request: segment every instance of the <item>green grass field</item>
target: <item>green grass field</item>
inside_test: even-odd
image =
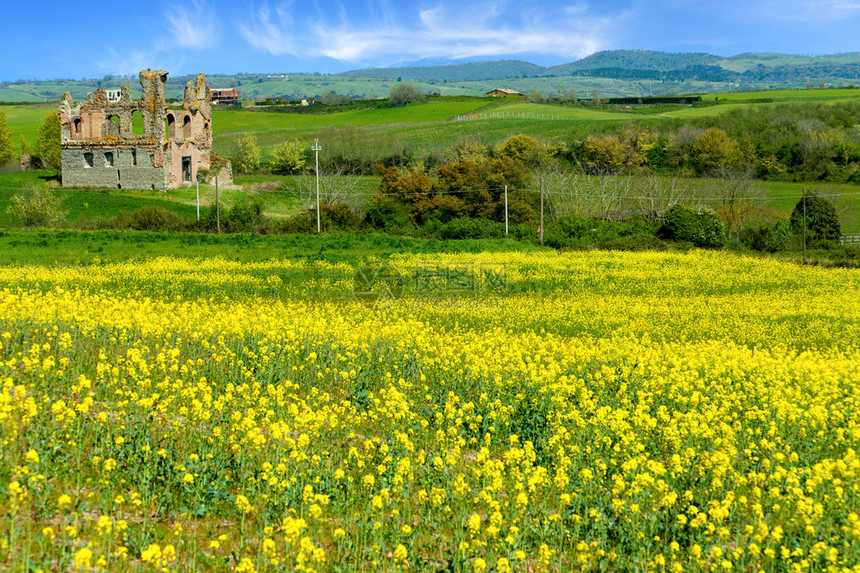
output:
[[[860,89],[854,88],[829,88],[825,89],[794,89],[747,91],[733,91],[716,94],[701,94],[703,100],[708,101],[730,102],[734,101],[753,102],[760,100],[767,102],[793,102],[797,103],[813,101],[840,101],[860,99]]]

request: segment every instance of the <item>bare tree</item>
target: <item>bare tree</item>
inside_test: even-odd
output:
[[[638,211],[643,215],[650,218],[660,217],[670,208],[682,198],[691,196],[689,182],[674,177],[666,178],[651,174],[637,177],[635,193]]]
[[[716,179],[712,193],[714,210],[725,220],[730,232],[734,234],[735,240],[739,242],[744,221],[761,209],[761,200],[765,195],[765,191],[754,178],[751,169],[732,169],[721,165],[712,174]]]
[[[362,178],[348,173],[345,165],[337,169],[322,171],[319,176],[320,200],[321,204],[329,205],[346,204],[357,213],[367,198],[362,192]],[[294,177],[288,185],[294,189],[303,203],[309,207],[316,206],[316,176],[312,173]]]
[[[630,198],[633,186],[631,177],[602,174],[595,174],[593,169],[578,171],[567,170],[555,164],[551,164],[533,172],[533,181],[536,187],[538,179],[542,180],[546,197],[548,200],[550,217],[554,218],[575,215],[607,219],[622,217],[630,207]]]

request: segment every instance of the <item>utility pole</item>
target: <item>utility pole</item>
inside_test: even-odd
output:
[[[215,182],[216,184],[216,217],[217,231],[219,235],[221,233],[220,226],[220,213],[219,190],[219,186],[218,175],[216,174]]]
[[[804,187],[803,192],[803,263],[806,264],[807,262],[807,209],[806,194],[806,190]]]
[[[508,235],[509,227],[508,204],[508,187],[506,184],[504,189],[505,205],[505,220],[506,238]]]
[[[198,223],[200,219],[200,213],[199,192],[199,180],[198,178],[196,185],[196,198],[197,218]]]
[[[544,229],[544,191],[543,178],[541,175],[540,182],[540,217],[539,238],[539,242],[542,247],[544,243],[543,241]]]
[[[317,232],[321,233],[320,204],[319,181],[319,162],[318,155],[321,148],[318,143],[318,138],[314,138],[314,145],[312,149],[315,153],[315,164],[316,186],[316,208],[317,228]]]

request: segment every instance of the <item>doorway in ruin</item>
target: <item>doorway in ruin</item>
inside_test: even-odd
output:
[[[191,182],[192,178],[191,160],[191,156],[183,156],[182,159],[182,180],[185,182]]]

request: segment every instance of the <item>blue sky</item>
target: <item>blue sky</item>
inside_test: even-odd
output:
[[[381,67],[424,59],[464,60],[514,58],[545,65],[570,62],[603,49],[649,49],[680,52],[703,51],[726,56],[748,51],[819,55],[860,50],[856,32],[860,26],[860,0],[757,0],[716,2],[705,0],[510,1],[498,0],[355,1],[203,0],[139,3],[121,1],[101,3],[37,2],[37,6],[24,2],[9,2],[2,10],[3,55],[0,64],[0,80],[102,77],[106,75],[135,75],[142,68],[164,69],[175,75],[198,73],[275,72],[335,72],[364,67]]]

